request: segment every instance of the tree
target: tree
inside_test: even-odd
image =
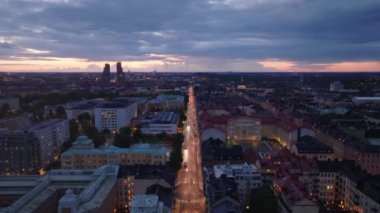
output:
[[[70,136],[70,141],[73,142],[78,138],[80,134],[79,127],[79,126],[75,119],[71,119],[69,122]]]
[[[156,136],[158,140],[165,140],[169,137],[168,136],[166,132],[163,132],[156,135]]]
[[[181,168],[183,159],[182,150],[182,146],[183,140],[184,138],[182,134],[176,134],[172,139],[172,150],[170,154],[169,165],[169,166],[178,171]]]
[[[9,113],[11,109],[9,104],[5,103],[4,105],[3,103],[1,110],[6,113]]]
[[[115,136],[113,145],[119,147],[129,147],[131,145],[132,141],[131,132],[129,128],[123,127],[125,128],[121,128],[120,130]]]
[[[0,110],[0,118],[5,116],[9,114],[10,110],[10,108],[9,104],[3,104]]]
[[[182,150],[181,149],[177,150],[179,149],[173,149],[170,154],[169,166],[177,171],[181,168],[183,159],[182,152]]]
[[[56,116],[60,118],[66,118],[66,114],[65,110],[63,106],[58,106],[55,111],[56,111]]]
[[[141,140],[143,135],[142,136],[141,127],[139,126],[137,127],[136,128],[136,129],[133,133],[133,138],[136,140]]]
[[[78,116],[78,120],[84,120],[91,121],[91,115],[87,112],[85,113],[79,114]]]

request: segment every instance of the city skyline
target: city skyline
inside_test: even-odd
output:
[[[183,1],[170,0],[166,1],[126,1],[118,0],[107,2],[82,0],[78,1],[66,0],[1,0],[0,5],[0,72],[102,72],[105,63],[111,63],[111,70],[115,70],[116,61],[122,62],[125,71],[196,71],[274,72],[375,72],[380,71],[380,30],[379,25],[380,4],[377,0],[319,1],[295,0],[215,0],[203,1],[199,0]]]

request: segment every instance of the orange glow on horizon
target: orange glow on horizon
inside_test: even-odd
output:
[[[292,72],[296,71],[297,72],[308,72],[312,71],[321,72],[380,72],[380,61],[370,61],[348,62],[329,63],[311,64],[300,64],[294,61],[278,60],[264,60],[256,62],[261,65],[265,68],[272,69],[279,71]]]
[[[281,71],[287,71],[291,70],[295,68],[297,64],[298,63],[290,61],[272,60],[265,60],[256,62],[265,68],[273,69]]]
[[[36,58],[20,57],[10,57],[14,60],[0,60],[0,71],[11,72],[17,72],[28,71],[32,72],[57,71],[98,71],[102,70],[105,63],[111,63],[108,61],[91,61],[86,59],[74,58],[43,57]],[[122,61],[123,65],[129,69],[134,70],[147,70],[162,69],[167,65],[178,64],[184,63],[181,59],[174,56],[169,55],[165,58],[164,55],[160,55],[160,58],[156,59]]]
[[[343,62],[339,63],[329,64],[322,70],[324,71],[328,71],[332,70],[338,72],[349,72],[362,71],[366,71],[373,72],[380,71],[380,62],[378,61],[367,61],[363,62]]]
[[[0,59],[0,71],[7,72],[41,72],[57,71],[59,72],[82,71],[89,72],[87,71],[99,72],[102,70],[105,63],[109,63],[111,61],[95,61],[79,58],[42,57],[23,57],[11,56],[8,60]],[[264,67],[263,71],[269,70],[268,71],[299,72],[310,72],[314,71],[319,72],[376,72],[380,71],[380,61],[369,61],[328,63],[305,64],[294,61],[269,59],[267,60],[260,60],[252,62]],[[197,61],[200,63],[188,63],[192,65],[189,68],[186,62],[189,57],[184,56],[157,54],[146,54],[144,60],[130,60],[122,61],[123,65],[127,69],[138,71],[167,70],[185,70],[189,69],[192,71],[207,71],[208,62],[212,63],[212,61],[203,60]],[[235,68],[239,69],[233,65],[231,69]],[[235,61],[231,61],[232,65]]]

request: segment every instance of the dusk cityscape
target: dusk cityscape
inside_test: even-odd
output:
[[[380,0],[108,0],[0,0],[0,212],[9,213],[251,213],[380,213]]]

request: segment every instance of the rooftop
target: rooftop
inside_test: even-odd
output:
[[[297,147],[298,153],[302,154],[307,153],[312,153],[316,154],[323,153],[332,153],[334,152],[332,148],[331,147],[308,135],[305,135],[299,139],[299,142],[294,145]]]
[[[242,164],[222,164],[214,165],[213,169],[214,175],[217,178],[222,177],[220,176],[225,175],[228,177],[235,177],[235,175],[250,175],[255,173],[259,173],[259,169],[253,164],[249,164],[246,163]]]
[[[135,144],[131,146],[128,148],[122,148],[114,146],[111,146],[95,148],[88,146],[92,141],[93,140],[87,138],[87,136],[81,136],[74,142],[74,146],[70,148],[61,155],[66,155],[89,154],[124,154],[141,153],[161,155],[165,155],[167,149],[163,146],[153,146],[150,144]],[[85,145],[83,146],[80,145]]]
[[[97,108],[124,108],[131,105],[136,102],[134,102],[126,99],[113,99],[115,100],[108,101],[103,103],[96,107]]]
[[[26,194],[10,206],[1,210],[5,212],[33,212],[55,193],[61,189],[83,189],[81,193],[78,195],[80,206],[78,208],[84,211],[97,208],[103,201],[112,187],[116,182],[116,177],[119,167],[117,166],[106,165],[95,170],[67,170],[65,169],[53,170],[40,178],[36,186]]]
[[[149,124],[174,124],[178,123],[179,119],[179,114],[174,112],[160,112],[156,114],[155,115],[146,117],[140,121],[144,124],[146,123]]]
[[[166,181],[169,185],[174,186],[174,184],[176,176],[176,171],[171,168],[167,166],[145,165],[135,165],[133,166],[120,166],[120,168],[118,174],[118,178],[124,178],[130,176],[134,176],[135,179],[162,179]]]
[[[134,196],[131,202],[131,213],[151,213],[162,212],[163,210],[163,204],[161,201],[160,203],[157,195],[137,195],[135,196]]]
[[[52,119],[50,120],[44,121],[36,124],[28,128],[28,132],[29,130],[30,132],[42,130],[48,127],[64,122],[68,121],[67,120],[57,119]]]
[[[161,95],[157,96],[154,100],[153,98],[152,102],[155,103],[169,102],[174,103],[184,103],[184,96],[178,95]]]

